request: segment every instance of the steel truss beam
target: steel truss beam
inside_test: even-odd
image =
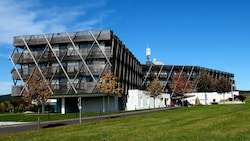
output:
[[[157,78],[159,78],[159,74],[160,75],[164,65],[162,65],[158,73]]]
[[[163,88],[163,90],[165,90],[169,80],[172,74],[174,67],[174,65],[172,66],[167,78],[166,83]]]
[[[70,78],[69,77],[62,64],[57,55],[53,49],[52,46],[47,38],[45,34],[43,34],[44,38],[46,41],[49,47],[57,61],[61,68],[63,72],[68,80],[69,83],[71,87],[74,91],[77,95],[77,90],[76,89],[72,83]],[[63,58],[66,56],[67,52],[66,53],[64,57],[63,55]]]
[[[184,66],[182,66],[182,68],[177,80],[177,84],[178,83],[181,75],[182,75],[184,68]],[[174,88],[170,96],[171,97],[172,97],[174,93],[176,88],[176,83],[174,87]]]
[[[101,51],[105,57],[110,66],[112,66],[112,65],[105,53],[102,49],[99,43],[96,38],[90,30],[89,33],[90,33],[92,37],[95,41]],[[100,32],[101,34],[101,31]]]
[[[80,67],[76,74],[75,73],[74,80],[73,80],[74,82],[77,78],[83,66],[85,66],[88,72],[95,83],[97,83],[97,81],[94,76],[90,69],[89,68],[85,60],[86,60],[88,56],[93,48],[94,44],[96,43],[101,51],[105,57],[109,65],[112,66],[109,60],[109,59],[105,53],[102,49],[98,41],[97,40],[100,35],[101,35],[101,30],[99,33],[96,38],[95,36],[94,36],[90,30],[89,32],[94,40],[94,41],[91,46],[87,53],[87,54],[84,58],[77,48],[73,40],[75,38],[75,37],[77,33],[75,33],[74,37],[73,35],[73,39],[71,37],[66,31],[66,33],[70,41],[73,46],[73,50],[77,53],[83,63]],[[99,73],[98,79],[100,79],[101,75],[105,70],[107,67],[107,62],[105,66],[105,67],[100,74]],[[95,88],[91,91],[93,92]],[[67,93],[68,93],[70,89],[69,89]]]
[[[26,91],[28,91],[28,89],[25,83],[24,82],[24,81],[16,66],[16,65],[11,57],[8,59],[10,59],[13,65],[15,70],[16,70],[17,73],[19,78],[20,78],[24,85],[24,87],[18,95],[22,95],[22,94],[25,88]],[[16,86],[16,83],[15,84]]]
[[[43,79],[47,86],[47,87],[51,93],[52,95],[53,93],[53,92],[48,83],[41,70],[39,66],[37,61],[36,60],[29,47],[23,36],[21,36],[21,38],[23,42],[24,43],[26,48],[31,56],[31,57],[37,68]],[[31,75],[32,76],[34,74],[35,70],[34,69]],[[28,83],[30,79],[30,77],[27,82]],[[32,38],[28,39],[31,40],[31,39]]]
[[[188,80],[186,81],[184,89],[186,89],[186,87],[188,83],[189,82],[194,69],[194,66],[192,66],[192,70],[191,68],[188,78]]]
[[[153,65],[152,63],[148,71],[147,72],[147,73],[142,83],[142,87],[144,85],[148,77],[148,75],[149,75],[151,70],[153,66]]]

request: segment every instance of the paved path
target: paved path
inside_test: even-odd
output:
[[[33,130],[37,130],[43,128],[48,128],[60,126],[64,126],[74,124],[79,124],[80,122],[79,118],[76,118],[74,119],[59,120],[53,121],[40,122],[40,124],[39,124],[36,122],[28,122],[24,123],[20,122],[5,122],[5,125],[2,121],[0,124],[0,134],[14,133],[19,132]],[[116,118],[129,116],[147,113],[162,111],[166,110],[170,110],[178,108],[179,107],[166,107],[168,108],[155,109],[142,111],[128,112],[116,114],[100,116],[90,117],[86,117],[81,119],[81,122],[87,122],[103,120],[111,118]],[[2,122],[2,126],[1,124]]]

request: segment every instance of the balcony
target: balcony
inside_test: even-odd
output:
[[[95,82],[85,82],[81,83],[77,83],[73,84],[75,87],[78,93],[92,93],[94,88],[95,88],[96,85]],[[59,94],[66,94],[69,89],[71,89],[69,93],[71,94],[75,92],[72,91],[72,89],[69,83],[65,84],[57,84],[51,85],[51,87],[54,92],[54,93]]]
[[[63,33],[57,33],[47,34],[45,35],[48,40],[50,40],[51,45],[52,44],[65,43],[71,43],[71,42],[67,34],[65,32]],[[87,31],[84,31],[80,32],[73,32],[69,33],[70,36],[74,42],[93,41],[94,41],[94,39],[91,34]],[[45,39],[43,34],[39,34],[41,35],[31,35],[23,36],[25,41],[28,42],[28,45],[32,45],[47,44],[47,42]],[[91,32],[97,39],[98,40],[110,40],[111,38],[111,31],[109,30],[97,30],[95,31],[91,31]],[[13,41],[13,45],[16,46],[25,46],[25,45],[21,37],[22,36],[15,36]]]
[[[13,85],[11,91],[12,89],[11,94],[11,96],[20,96],[23,94],[21,94],[23,87],[22,85]]]
[[[88,48],[83,48],[79,49],[80,54],[82,54],[82,56],[87,56],[88,54],[88,57],[93,58],[105,58],[105,56],[103,54],[104,51],[105,55],[109,57],[111,54],[111,47],[103,47],[101,52],[100,48],[96,47],[94,48],[91,49],[91,50]]]
[[[104,57],[103,53],[104,52],[107,57],[110,57],[111,53],[111,47],[105,47],[101,49],[104,51],[103,52],[100,49],[101,48],[92,48],[91,50],[88,48],[84,48],[78,49],[81,55],[85,58],[88,56],[88,58],[105,58],[105,55]],[[12,55],[12,59],[15,64],[24,63],[30,63],[34,62],[31,55],[29,53],[25,53],[23,52],[21,53],[15,53]],[[41,58],[40,62],[41,61],[45,62],[50,61],[56,61],[56,59],[51,51],[47,51],[43,53],[42,51],[33,51],[32,54],[37,61]],[[59,51],[55,51],[56,54],[61,60],[63,57],[67,60],[81,60],[79,56],[75,50],[61,50]]]
[[[96,64],[94,65],[88,65],[88,67],[90,71],[93,75],[98,75],[102,73],[105,67],[105,64]],[[82,75],[90,75],[90,73],[88,71],[86,66],[83,66],[80,71]]]
[[[28,53],[14,53],[12,57],[13,61],[15,64],[20,63],[29,63],[34,62],[30,54]],[[52,53],[48,51],[43,53],[42,51],[36,51],[32,52],[32,54],[36,60],[40,59],[42,56],[42,60],[45,61],[51,60],[51,57]]]

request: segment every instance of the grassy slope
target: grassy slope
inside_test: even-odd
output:
[[[41,140],[80,140],[134,140],[138,141],[143,140],[164,140],[162,141],[171,140],[232,140],[250,140],[250,124],[249,119],[250,115],[249,102],[247,104],[237,105],[224,105],[202,106],[188,108],[184,108],[175,110],[149,114],[120,118],[82,124],[78,125],[59,127],[47,129],[43,129],[39,131],[25,132],[16,134],[0,135],[0,140],[24,140],[35,140],[33,141]]]

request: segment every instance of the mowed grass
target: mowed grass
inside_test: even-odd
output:
[[[0,122],[8,121],[25,122],[36,122],[38,117],[38,114],[36,113],[31,114],[19,113],[3,113],[1,114],[0,115]],[[40,119],[40,121],[46,121],[59,120],[66,119],[79,118],[79,113],[69,113],[62,115],[64,114],[56,113],[44,113],[46,114],[41,114],[39,115]],[[86,117],[97,116],[101,115],[110,114],[108,113],[81,113],[82,117]]]
[[[9,141],[7,140],[24,141],[52,141],[56,140],[65,141],[105,141],[109,141],[113,140],[118,141],[124,140],[125,141],[137,141],[158,140],[162,141],[173,140],[186,140],[184,141],[193,140],[204,141],[208,140],[225,141],[231,140],[238,141],[245,141],[250,140],[250,105],[248,100],[246,104],[232,105],[222,105],[200,106],[170,110],[154,113],[150,113],[141,115],[105,120],[96,122],[82,123],[82,124],[44,129],[37,131],[24,132],[13,134],[0,135],[0,140]]]

